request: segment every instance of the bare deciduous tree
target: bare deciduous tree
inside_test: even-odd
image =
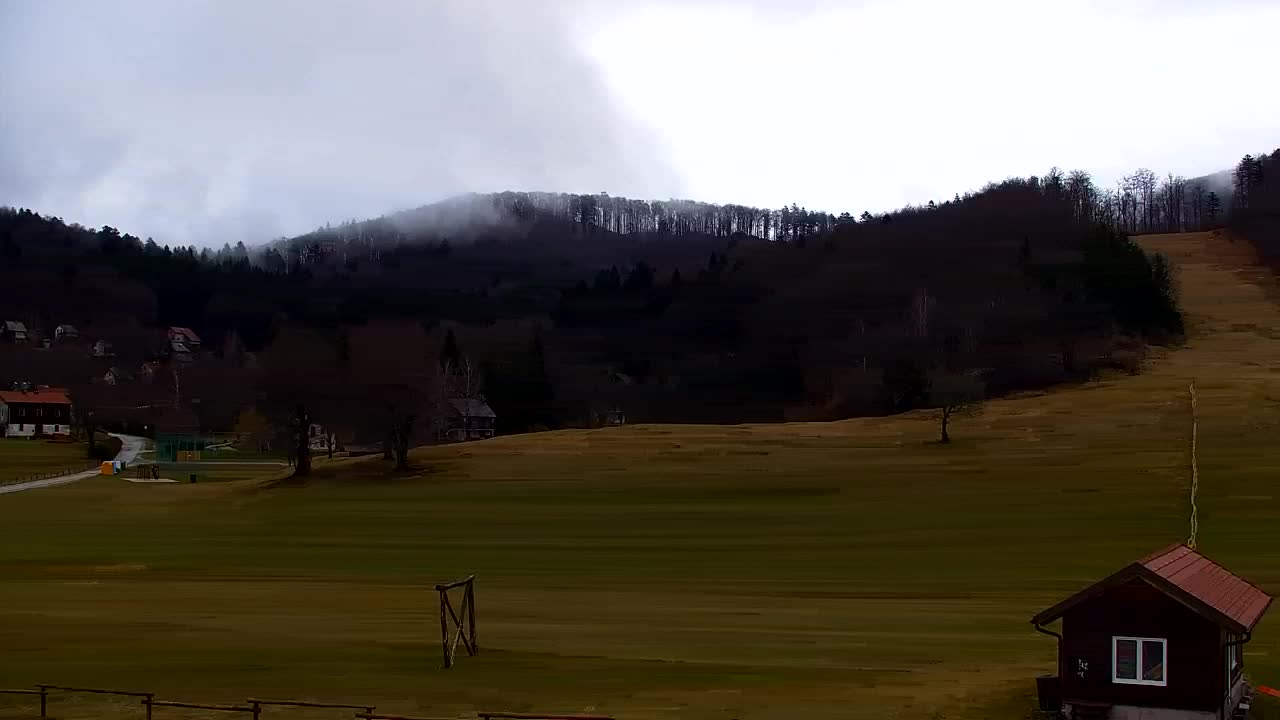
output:
[[[326,338],[312,331],[291,328],[281,331],[261,356],[263,409],[277,427],[287,428],[295,464],[294,476],[305,476],[311,472],[310,428],[313,423],[330,419],[341,404],[339,394],[344,387],[337,346]]]
[[[435,352],[430,350],[427,335],[421,326],[415,323],[384,321],[353,329],[349,333],[350,354],[347,371],[349,379],[349,412],[357,423],[372,429],[379,429],[384,439],[384,455],[395,462],[395,467],[400,470],[408,469],[408,453],[416,438],[425,437],[421,430],[437,417],[443,402],[439,362]]]
[[[940,443],[950,443],[949,425],[953,417],[959,414],[974,411],[980,406],[985,397],[985,384],[978,375],[970,372],[959,372],[937,371],[929,376],[929,403],[938,409],[941,426]]]

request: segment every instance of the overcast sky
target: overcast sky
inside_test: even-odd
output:
[[[433,201],[460,192],[518,189],[589,192],[776,206],[792,202],[836,212],[878,211],[943,198],[1010,175],[1040,174],[1053,165],[1090,170],[1104,184],[1140,166],[1192,176],[1226,168],[1243,154],[1280,147],[1280,93],[1274,92],[1275,57],[1265,38],[1280,24],[1280,4],[1263,0],[874,2],[827,0],[126,0],[0,0],[0,204],[25,206],[93,226],[107,224],[169,244],[254,242]]]

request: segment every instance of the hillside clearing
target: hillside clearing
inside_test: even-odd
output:
[[[741,426],[649,426],[547,433],[414,452],[418,474],[388,479],[378,462],[336,461],[305,486],[258,487],[248,483],[146,486],[106,479],[0,499],[0,676],[7,687],[43,682],[140,688],[180,699],[231,701],[252,695],[376,702],[382,712],[447,715],[486,709],[611,712],[622,718],[1018,718],[1032,708],[1033,676],[1054,670],[1053,641],[1032,631],[1027,618],[1059,597],[1156,548],[1187,537],[1188,383],[1194,377],[1200,396],[1201,549],[1274,593],[1280,592],[1280,519],[1273,438],[1280,423],[1280,309],[1272,299],[1276,282],[1253,263],[1247,247],[1207,233],[1143,238],[1178,265],[1191,336],[1183,349],[1158,352],[1145,373],[989,403],[982,415],[955,423],[952,446],[935,445],[937,423],[929,414],[817,424]],[[476,572],[480,655],[441,671],[433,582]],[[1247,672],[1263,684],[1280,685],[1280,620],[1273,611],[1246,649]],[[134,713],[93,696],[59,700],[59,718],[115,717]],[[31,708],[0,698],[0,718],[29,714]]]

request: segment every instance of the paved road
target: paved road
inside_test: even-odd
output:
[[[77,473],[34,481],[4,485],[0,485],[0,494],[5,494],[67,484],[98,475],[100,470],[95,469]],[[116,434],[111,435],[118,438],[123,442],[121,450],[114,459],[131,464],[145,447],[145,440],[140,437]]]

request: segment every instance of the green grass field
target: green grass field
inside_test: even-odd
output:
[[[198,482],[230,482],[252,480],[278,475],[290,471],[283,461],[237,461],[223,460],[179,463],[160,463],[160,473],[162,477],[185,483],[189,481],[190,475],[195,474]]]
[[[0,485],[29,479],[34,475],[45,475],[67,469],[87,469],[92,463],[87,458],[84,443],[52,443],[41,440],[22,438],[0,438]]]
[[[376,702],[382,712],[455,716],[483,709],[609,712],[621,718],[1033,718],[1035,675],[1054,671],[1055,645],[1028,625],[1030,615],[1116,568],[1188,534],[1188,381],[1195,377],[1200,395],[1200,549],[1274,593],[1280,593],[1280,510],[1275,439],[1280,420],[1280,307],[1272,298],[1276,282],[1252,265],[1244,247],[1202,234],[1146,238],[1178,263],[1192,333],[1185,347],[1153,358],[1147,373],[995,402],[954,426],[952,446],[935,445],[936,423],[929,414],[833,423],[745,426],[647,426],[547,433],[418,451],[412,475],[388,476],[380,460],[336,460],[305,485],[232,482],[186,485],[135,485],[108,478],[0,498],[0,686],[19,687],[37,682],[132,687],[177,699],[223,701],[265,696]],[[480,655],[441,670],[438,615],[431,583],[475,572]],[[1280,610],[1272,611],[1245,650],[1247,669],[1256,682],[1280,686]],[[73,695],[50,706],[63,718],[141,717],[135,707]],[[32,706],[0,697],[0,718],[30,715]],[[343,713],[288,713],[295,717],[341,717]],[[198,717],[168,710],[160,719]],[[1262,718],[1276,708],[1261,700]]]

